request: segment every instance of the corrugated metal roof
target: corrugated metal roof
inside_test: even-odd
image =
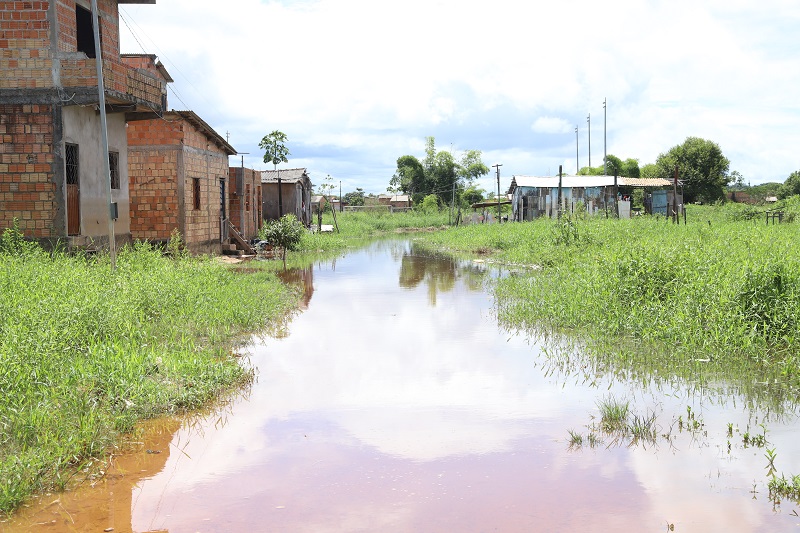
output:
[[[282,182],[294,182],[303,181],[307,179],[310,181],[310,178],[307,174],[307,168],[295,168],[293,169],[265,170],[261,172],[261,183],[277,183],[278,179],[278,173],[280,173],[280,178]]]
[[[620,184],[621,185],[636,187],[656,187],[671,186],[673,183],[669,180],[661,178],[634,178],[622,177]]]
[[[572,175],[563,175],[561,178],[561,186],[570,188],[575,187],[594,187],[613,186],[615,177],[606,175],[598,176]],[[512,182],[508,192],[512,192],[517,187],[547,187],[551,188],[559,186],[559,176],[545,177],[516,175],[512,177]],[[659,187],[672,185],[670,181],[662,178],[637,178],[617,177],[617,185],[622,186],[645,187]]]

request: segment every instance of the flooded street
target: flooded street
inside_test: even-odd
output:
[[[420,256],[407,241],[381,241],[341,258],[286,276],[305,285],[305,310],[292,319],[283,335],[258,339],[246,350],[258,376],[251,390],[208,415],[153,421],[132,453],[116,458],[106,478],[72,493],[47,496],[0,527],[4,531],[226,532],[237,531],[345,532],[624,531],[729,532],[800,531],[798,506],[788,501],[775,505],[768,496],[769,449],[778,474],[800,474],[800,441],[796,414],[747,408],[744,399],[680,383],[649,382],[587,371],[587,363],[555,364],[541,345],[498,326],[492,298],[483,286],[486,278],[497,274],[483,264]],[[657,415],[658,440],[630,445],[606,436],[595,445],[570,443],[570,431],[587,436],[599,417],[598,402],[611,397],[630,402],[632,413]],[[765,435],[766,445],[752,445],[750,438]]]

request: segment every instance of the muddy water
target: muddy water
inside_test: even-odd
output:
[[[743,532],[800,530],[796,504],[775,504],[768,499],[765,447],[744,445],[743,434],[766,434],[779,473],[800,473],[800,439],[795,414],[776,415],[744,406],[744,399],[681,383],[643,381],[589,371],[585,363],[555,365],[543,346],[499,328],[482,281],[496,274],[479,264],[419,256],[407,242],[380,242],[341,259],[287,274],[287,281],[305,284],[304,310],[281,336],[256,339],[248,351],[259,378],[248,393],[206,416],[156,422],[126,455],[116,458],[106,477],[74,493],[49,496],[0,527],[8,531],[150,531],[189,532],[265,531],[351,532],[614,531]],[[630,401],[635,413],[657,412],[659,438],[653,443],[630,445],[605,435],[597,446],[570,447],[570,430],[587,436],[601,400],[610,396]]]

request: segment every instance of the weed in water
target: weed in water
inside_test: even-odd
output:
[[[570,429],[568,430],[569,438],[569,446],[572,448],[577,448],[583,446],[583,437],[581,434],[574,431]]]
[[[600,411],[600,421],[602,429],[607,432],[617,431],[626,428],[629,410],[629,402],[624,402],[616,400],[613,396],[607,396],[598,401],[597,405]]]

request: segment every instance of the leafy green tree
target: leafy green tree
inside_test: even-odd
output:
[[[390,181],[390,185],[395,189],[412,196],[412,200],[415,204],[422,201],[427,186],[424,167],[420,161],[415,157],[411,155],[407,155],[397,158],[397,170]]]
[[[723,198],[723,190],[730,180],[728,173],[730,164],[718,145],[711,141],[696,137],[688,137],[683,143],[672,148],[667,152],[659,155],[655,163],[659,169],[659,177],[670,179],[674,176],[674,169],[678,168],[679,178],[684,182],[685,202],[701,201],[710,203]]]
[[[259,144],[260,148],[265,150],[265,154],[263,158],[264,163],[273,163],[275,169],[277,169],[277,164],[282,163],[288,163],[287,156],[291,154],[285,144],[287,141],[287,136],[282,132],[275,130],[263,137]],[[279,216],[282,216],[282,196],[280,182],[280,174],[278,176]]]
[[[615,175],[636,178],[640,177],[640,172],[638,159],[629,158],[624,161],[612,154],[608,154],[605,160],[606,162],[605,167],[601,165],[597,167],[583,167],[579,170],[578,175],[603,175],[604,173],[611,176]]]
[[[640,177],[650,179],[659,177],[660,169],[655,163],[649,163],[641,167],[640,173]]]
[[[486,191],[481,188],[479,188],[474,185],[470,185],[463,191],[462,196],[462,201],[465,206],[469,206],[475,203],[482,201],[485,197]]]
[[[460,162],[459,175],[464,181],[465,187],[470,187],[475,180],[489,173],[489,169],[483,162],[481,157],[482,153],[480,150],[466,150],[462,156]]]
[[[286,134],[276,130],[263,137],[259,144],[259,148],[264,149],[265,153],[263,159],[264,163],[272,163],[276,169],[278,163],[288,163],[287,155],[291,155],[285,144],[288,140]]]
[[[425,196],[420,205],[420,210],[424,213],[429,214],[437,212],[439,209],[439,200],[438,196],[434,194],[429,195]]]
[[[298,221],[294,214],[286,214],[276,220],[268,221],[261,229],[259,233],[259,238],[270,243],[274,247],[278,247],[282,249],[282,254],[284,269],[286,269],[286,259],[287,251],[293,251],[297,250],[305,230],[304,226]]]
[[[777,196],[781,199],[800,194],[800,170],[791,173],[782,186],[778,190]]]
[[[356,191],[347,193],[343,195],[343,200],[347,205],[356,206],[363,206],[365,203],[365,194],[362,188],[356,188]]]
[[[622,162],[622,167],[619,175],[632,178],[641,178],[641,172],[639,167],[639,163],[638,159],[629,158]]]
[[[397,169],[390,181],[390,188],[412,195],[413,203],[418,205],[427,194],[437,194],[440,204],[450,204],[455,191],[456,200],[460,202],[460,196],[465,187],[473,181],[483,175],[488,174],[489,170],[482,162],[480,150],[467,150],[462,156],[461,161],[457,162],[449,151],[436,151],[434,137],[426,137],[425,158],[421,161],[410,155],[403,156],[397,159]]]

